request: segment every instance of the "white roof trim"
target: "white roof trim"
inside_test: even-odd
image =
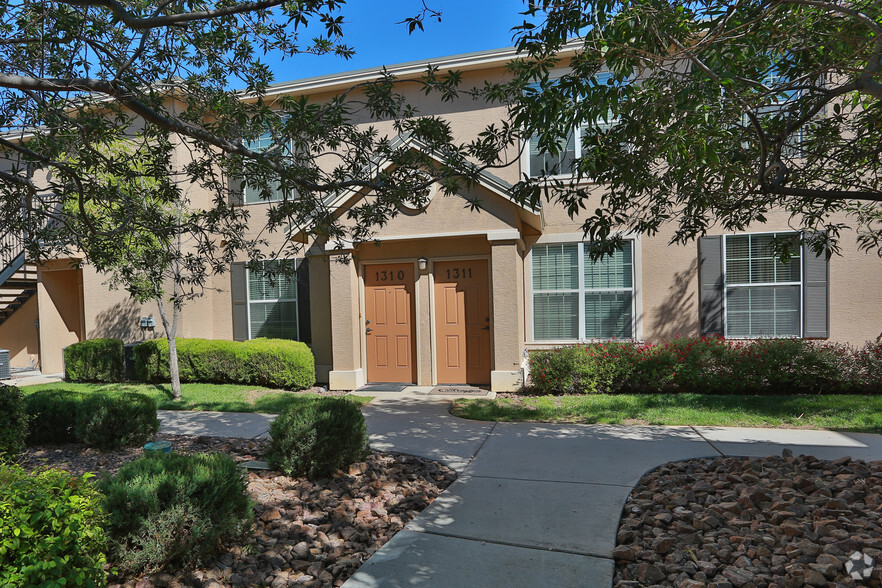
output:
[[[520,56],[515,47],[502,48],[413,61],[394,64],[385,67],[385,71],[398,77],[424,73],[430,65],[442,71],[453,69],[466,70],[482,69],[491,66],[503,66],[509,61]],[[374,67],[333,74],[317,76],[269,85],[264,97],[290,93],[297,95],[336,90],[377,79],[382,75],[382,67]],[[582,45],[582,39],[577,38],[568,42],[558,55],[564,57],[577,51]],[[251,98],[246,93],[243,98]]]

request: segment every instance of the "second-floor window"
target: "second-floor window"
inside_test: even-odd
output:
[[[566,341],[602,339],[629,339],[634,337],[634,262],[633,241],[624,241],[622,250],[595,262],[590,259],[588,243],[571,243],[536,245],[532,251],[533,324],[533,338],[537,341],[547,340]]]
[[[283,193],[277,182],[270,186],[268,190],[263,190],[255,186],[248,184],[246,179],[243,191],[244,204],[249,204],[265,202],[274,202],[283,200]],[[272,135],[266,134],[254,141],[246,142],[245,146],[253,151],[262,152],[274,145]]]
[[[538,139],[535,135],[528,140],[528,155],[526,163],[527,168],[526,172],[529,177],[537,177],[544,174],[551,175],[567,175],[572,174],[576,160],[584,156],[583,149],[585,135],[589,130],[587,126],[574,126],[565,137],[561,137],[558,142],[558,154],[553,154],[540,150]],[[617,123],[617,119],[610,110],[605,118],[598,120],[594,127],[605,133]],[[596,77],[598,85],[607,85],[612,76],[608,73],[598,73]]]

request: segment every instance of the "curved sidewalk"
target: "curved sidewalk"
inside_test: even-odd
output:
[[[447,401],[400,400],[376,400],[363,408],[373,447],[423,456],[447,463],[461,474],[458,480],[363,565],[344,585],[349,588],[392,586],[612,586],[614,566],[612,555],[621,510],[633,487],[646,472],[666,462],[699,457],[780,455],[784,448],[830,460],[844,456],[865,460],[882,459],[882,436],[821,431],[703,427],[670,427],[474,422],[450,416]]]

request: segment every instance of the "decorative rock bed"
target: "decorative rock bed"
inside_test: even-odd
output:
[[[249,473],[249,491],[255,501],[255,532],[245,543],[229,545],[213,565],[200,569],[158,574],[132,579],[117,579],[114,585],[140,588],[194,586],[216,588],[223,586],[340,586],[370,556],[422,510],[456,478],[454,471],[438,463],[411,456],[373,452],[365,462],[357,463],[335,478],[311,482],[303,478],[291,478],[267,471]],[[58,467],[75,474],[103,471],[113,473],[124,463],[142,455],[142,449],[131,449],[115,452],[102,452],[79,445],[31,447],[17,457],[26,468],[44,466]],[[226,452],[238,461],[262,460],[266,441],[165,435],[177,452]]]
[[[830,462],[807,456],[785,457],[697,459],[665,465],[643,477],[625,505],[617,536],[615,586],[674,586],[681,588],[840,586],[882,586],[882,461],[868,463],[844,458]]]

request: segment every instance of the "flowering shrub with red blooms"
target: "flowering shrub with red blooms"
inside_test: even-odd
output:
[[[654,345],[614,341],[584,344],[530,353],[530,392],[541,394],[640,393],[681,392],[712,394],[803,394],[882,393],[882,344],[869,343],[859,350],[843,345],[794,339],[728,340],[716,337],[684,337]]]

